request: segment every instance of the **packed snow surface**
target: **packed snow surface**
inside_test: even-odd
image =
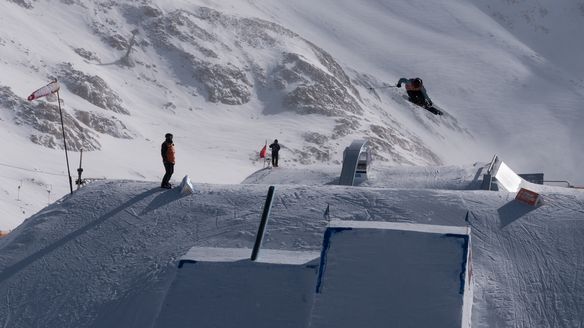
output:
[[[218,185],[194,184],[195,193],[182,197],[177,189],[163,190],[154,182],[105,180],[93,183],[49,206],[30,218],[6,237],[0,239],[0,317],[5,327],[142,327],[151,325],[156,319],[180,258],[192,247],[252,248],[267,190],[265,184]],[[457,190],[392,187],[390,179],[385,187],[352,187],[329,185],[308,185],[311,179],[309,174],[305,183],[277,185],[272,212],[263,245],[265,249],[318,252],[322,247],[323,233],[331,220],[381,221],[471,227],[474,298],[472,317],[473,327],[579,327],[584,321],[584,275],[584,249],[580,246],[584,233],[584,193],[573,189],[546,187],[540,189],[544,204],[533,208],[514,201],[515,194],[502,191]],[[272,170],[273,180],[280,173],[284,182],[289,180],[286,171]],[[453,175],[459,168],[437,168],[445,175]],[[266,285],[278,286],[278,281],[265,281]]]

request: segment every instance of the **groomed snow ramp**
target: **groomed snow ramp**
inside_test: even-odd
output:
[[[433,327],[437,328],[470,327],[470,317],[472,301],[469,229],[465,227],[434,226],[402,223],[376,222],[339,221],[332,224],[325,234],[310,328],[340,327]]]
[[[292,328],[306,327],[313,301],[315,280],[318,268],[318,252],[302,252],[267,250],[262,250],[256,262],[249,261],[251,249],[193,247],[180,261],[176,276],[164,300],[161,311],[154,326],[159,328],[186,327],[216,327],[220,328],[241,327],[288,327]]]

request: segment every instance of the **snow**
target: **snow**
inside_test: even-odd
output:
[[[476,190],[481,188],[482,175],[487,172],[487,165],[479,163],[453,166],[435,166],[427,167],[381,166],[374,161],[368,168],[367,174],[368,179],[359,183],[360,187],[380,187],[405,188],[460,190]],[[300,169],[281,167],[275,168],[264,168],[255,172],[245,179],[242,183],[247,184],[281,184],[324,185],[338,185],[339,178],[341,173],[341,167],[330,166],[325,168],[309,167]]]
[[[348,228],[371,229],[388,229],[404,231],[412,231],[428,233],[447,234],[451,234],[468,235],[469,230],[465,227],[457,227],[434,225],[417,224],[393,222],[389,222],[377,221],[373,222],[365,221],[356,221],[350,222],[338,220],[332,220],[329,225],[330,228]]]
[[[565,180],[583,186],[584,70],[579,57],[584,47],[578,36],[584,25],[581,1],[483,1],[467,0],[387,2],[374,0],[220,1],[96,1],[12,0],[0,2],[0,139],[4,140],[0,169],[0,230],[11,232],[0,238],[0,327],[150,327],[178,322],[165,316],[191,301],[191,293],[177,294],[170,307],[164,303],[178,283],[213,297],[213,285],[204,285],[206,278],[223,282],[229,302],[200,307],[227,321],[224,309],[239,314],[254,303],[235,297],[246,289],[244,277],[256,285],[272,287],[259,296],[265,304],[293,304],[276,288],[289,281],[284,290],[294,295],[311,297],[305,282],[316,273],[306,262],[321,252],[323,235],[329,225],[352,220],[364,227],[395,223],[406,229],[470,229],[473,279],[472,327],[579,327],[584,325],[584,193],[577,189],[535,185],[520,180],[520,186],[541,194],[542,202],[538,207],[515,202],[515,192],[479,190],[488,165],[481,163],[497,153],[512,173],[544,172],[547,180]],[[63,110],[77,127],[74,143],[92,142],[101,149],[83,153],[83,176],[92,182],[70,195],[63,151],[30,142],[32,136],[51,137],[59,148],[59,125],[38,115],[22,116],[26,97],[57,75],[64,62],[89,77],[100,76],[130,115],[103,108],[76,94],[75,87],[62,87]],[[367,139],[377,153],[366,180],[356,187],[338,186],[343,150],[355,139]],[[163,172],[159,149],[166,132],[174,133],[178,159],[173,184],[188,174],[194,187],[192,195],[158,188]],[[399,77],[422,77],[430,96],[447,114],[436,117],[406,102],[403,90],[392,88],[369,90],[370,86],[396,83]],[[276,185],[276,193],[259,263],[246,260],[254,241],[268,185]],[[135,137],[128,140],[97,131],[73,117],[78,110],[110,119],[114,127]],[[188,27],[170,19],[172,13],[200,13],[202,7],[211,7],[210,16],[190,18],[208,32],[188,42]],[[276,137],[282,145],[280,168],[263,168],[257,154],[266,141]],[[135,66],[118,63],[127,50],[123,46],[135,30],[139,31],[130,58]],[[315,93],[298,93],[293,109],[282,104],[299,87],[330,87]],[[203,81],[197,79],[199,61],[217,67]],[[192,282],[187,275],[198,266],[205,268],[204,280]],[[71,150],[69,160],[74,181],[80,154]],[[300,320],[307,307],[293,307],[285,315]],[[159,18],[170,26],[166,32],[152,24]],[[203,260],[177,268],[181,258]],[[223,92],[221,101],[211,102],[211,91]],[[314,104],[321,113],[301,113]],[[362,109],[349,111],[355,103]]]
[[[319,253],[311,253],[271,250],[262,250],[262,260],[254,262],[249,261],[250,249],[241,249],[193,248],[189,252],[177,274],[164,300],[164,304],[156,321],[155,327],[179,327],[211,324],[218,327],[306,327],[312,303],[317,266],[308,262],[319,257]],[[277,285],[266,285],[266,282],[277,282]],[[191,262],[194,257],[196,262]]]
[[[177,273],[166,295],[155,326],[176,327],[210,323],[223,327],[257,326],[264,327],[327,327],[354,326],[366,322],[370,327],[386,326],[389,321],[401,326],[432,324],[437,327],[469,326],[470,316],[463,322],[463,309],[470,311],[471,295],[467,305],[463,306],[465,296],[472,293],[468,280],[468,228],[381,222],[340,221],[335,219],[326,230],[321,253],[263,249],[257,262],[250,261],[251,250],[247,248],[235,248],[193,247],[179,262]]]
[[[281,25],[300,37],[288,39],[276,35],[277,47],[258,49],[245,47],[230,54],[208,40],[203,44],[222,55],[214,61],[219,65],[252,63],[268,71],[276,65],[281,52],[294,52],[319,69],[325,69],[305,40],[325,50],[339,63],[359,93],[364,114],[348,116],[361,125],[338,139],[330,138],[336,120],[322,115],[298,115],[273,102],[280,92],[256,90],[261,81],[253,81],[250,103],[235,106],[208,102],[205,95],[184,71],[185,61],[146,43],[152,42],[141,24],[151,19],[132,3],[91,2],[83,0],[66,2],[18,0],[0,3],[0,10],[6,14],[0,23],[0,85],[6,86],[23,99],[54,76],[57,65],[67,63],[89,75],[99,75],[120,97],[130,116],[104,111],[63,87],[64,112],[79,110],[112,116],[124,123],[135,136],[134,140],[120,139],[101,133],[95,133],[102,150],[84,153],[84,177],[152,181],[160,179],[163,172],[157,151],[165,133],[174,131],[178,158],[176,177],[188,174],[199,183],[238,183],[258,168],[257,153],[266,139],[278,138],[283,145],[282,167],[304,168],[306,164],[337,165],[343,149],[354,139],[372,137],[390,141],[380,153],[385,164],[432,165],[464,165],[499,153],[517,172],[544,172],[550,180],[568,180],[574,185],[584,184],[582,169],[582,110],[584,77],[577,59],[582,46],[575,33],[583,28],[581,4],[576,1],[496,2],[486,4],[479,1],[442,1],[436,4],[420,0],[389,4],[375,0],[359,1],[224,1],[220,3],[204,1],[143,2],[164,15],[178,9],[193,11],[204,5],[234,17],[258,18]],[[41,147],[29,141],[33,128],[15,124],[12,111],[0,110],[0,135],[6,146],[0,176],[0,229],[10,230],[44,206],[69,192],[62,151]],[[403,77],[422,76],[432,99],[449,114],[439,119],[412,106],[403,99],[403,89],[366,90],[370,85],[394,82]],[[135,29],[140,30],[131,57],[136,67],[112,65],[126,53],[108,44],[107,35],[129,39]],[[219,42],[234,49],[237,37],[231,30],[200,22]],[[314,132],[329,138],[325,145],[305,142],[305,133]],[[80,56],[73,50],[82,48],[96,55],[100,62]],[[79,154],[72,152],[69,157],[74,180]],[[199,55],[193,44],[176,41],[183,50]],[[375,125],[387,128],[375,134],[370,129]],[[328,156],[317,160],[317,150]],[[17,4],[31,3],[31,10]]]
[[[203,247],[193,247],[181,258],[180,262],[232,262],[244,260],[249,260],[252,253],[252,249],[244,248],[225,248]],[[260,250],[259,257],[253,262],[260,263],[285,264],[290,264],[297,265],[304,264],[318,258],[320,254],[319,252],[303,252],[280,250]]]
[[[45,324],[62,327],[145,326],[155,322],[165,296],[176,274],[178,262],[192,247],[243,248],[241,256],[249,256],[258,227],[267,187],[261,184],[217,185],[194,183],[194,194],[182,197],[177,189],[163,190],[154,182],[104,180],[93,182],[71,196],[67,196],[30,218],[0,241],[0,311],[3,324],[12,327],[26,327]],[[515,194],[502,191],[386,188],[378,187],[314,186],[309,175],[297,185],[276,185],[274,202],[263,245],[264,249],[298,252],[319,252],[322,245],[323,235],[331,220],[378,221],[471,228],[474,300],[472,316],[473,327],[514,326],[578,326],[583,321],[584,281],[579,272],[584,269],[584,253],[579,242],[584,236],[584,194],[577,190],[546,186],[540,191],[545,202],[536,208],[513,201]],[[281,282],[268,279],[263,284],[276,286]],[[441,167],[445,175],[454,174],[457,168],[448,171]]]
[[[314,308],[311,317],[310,327],[353,327],[366,323],[370,327],[386,327],[388,322],[395,326],[436,327],[470,327],[470,317],[463,321],[464,293],[472,293],[467,282],[469,237],[465,228],[460,235],[460,228],[438,227],[431,232],[408,230],[402,230],[400,225],[371,223],[367,225],[360,223],[347,222],[326,230]]]

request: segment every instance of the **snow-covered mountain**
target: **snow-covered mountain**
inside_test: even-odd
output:
[[[579,163],[583,160],[582,136],[584,85],[581,67],[568,65],[583,47],[575,32],[584,29],[583,5],[577,1],[500,2],[460,1],[427,2],[351,1],[163,1],[12,0],[0,2],[0,135],[5,143],[0,180],[0,229],[9,229],[68,191],[57,103],[26,101],[26,96],[55,77],[60,80],[71,170],[74,177],[82,148],[84,177],[158,180],[162,173],[158,151],[164,133],[173,131],[178,154],[176,176],[190,175],[196,182],[237,183],[260,166],[256,155],[265,141],[278,138],[283,147],[283,166],[296,167],[338,165],[343,149],[355,138],[368,138],[380,165],[433,165],[487,160],[497,152],[521,172],[542,171],[552,179],[570,179],[573,183],[584,182]],[[373,86],[393,85],[401,77],[422,77],[433,100],[448,113],[438,118],[406,102],[403,91],[392,88],[369,90]]]

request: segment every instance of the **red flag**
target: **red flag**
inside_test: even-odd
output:
[[[260,158],[265,158],[266,156],[267,149],[267,145],[263,145],[265,146],[261,149],[260,154]]]
[[[43,97],[53,94],[59,91],[60,87],[59,83],[55,79],[54,81],[41,88],[40,88],[32,93],[27,99],[30,101]]]

